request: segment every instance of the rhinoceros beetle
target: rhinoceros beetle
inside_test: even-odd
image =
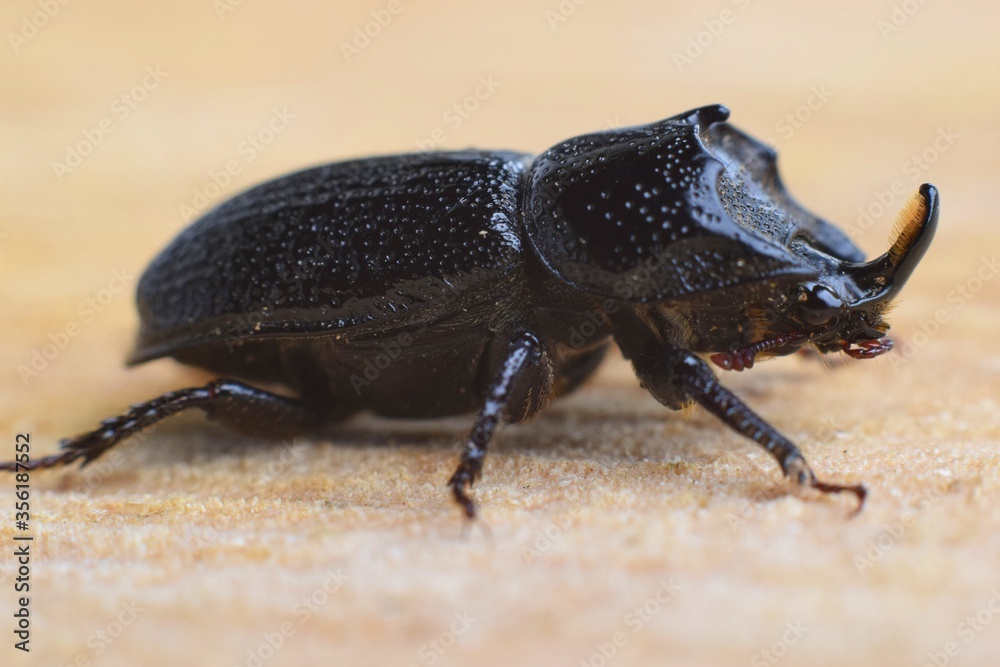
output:
[[[729,125],[725,106],[702,107],[652,124],[610,130],[569,139],[536,156],[510,152],[457,151],[359,159],[311,168],[264,183],[226,201],[184,230],[149,266],[137,289],[140,329],[130,365],[168,356],[227,378],[161,395],[62,443],[60,453],[32,461],[29,468],[50,468],[82,459],[84,466],[125,438],[179,411],[197,408],[238,432],[281,438],[313,433],[362,409],[391,417],[425,418],[479,411],[449,486],[468,518],[477,512],[468,490],[481,472],[488,444],[499,422],[524,422],[592,375],[613,340],[632,364],[644,388],[669,409],[697,402],[731,428],[770,451],[790,479],[823,492],[851,492],[864,502],[865,488],[819,481],[795,445],[720,384],[706,361],[733,371],[751,367],[758,356],[786,355],[804,348],[868,359],[890,350],[885,312],[929,246],[936,227],[940,200],[934,186],[924,184],[902,214],[895,239],[886,253],[869,262],[841,230],[803,209],[787,193],[778,175],[775,151]],[[284,386],[287,393],[268,392],[251,383]]]

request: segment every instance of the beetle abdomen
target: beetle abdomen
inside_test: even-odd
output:
[[[454,311],[456,303],[473,300],[480,289],[510,271],[521,252],[518,195],[526,157],[516,153],[468,151],[383,157],[336,163],[299,172],[257,186],[216,207],[179,235],[152,263],[140,281],[137,296],[141,326],[132,364],[165,355],[177,350],[230,337],[355,331],[368,323],[390,328],[397,317],[408,325],[418,325]]]

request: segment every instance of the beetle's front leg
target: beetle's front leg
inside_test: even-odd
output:
[[[644,387],[663,404],[676,408],[690,400],[694,400],[734,430],[749,438],[766,449],[777,459],[785,475],[801,485],[811,487],[825,493],[851,492],[857,496],[860,510],[865,500],[866,490],[862,485],[837,485],[818,480],[798,448],[721,384],[706,363],[692,353],[667,344],[662,344],[655,350],[648,349],[633,357],[633,363]]]
[[[517,336],[501,351],[503,355],[499,370],[494,375],[488,387],[484,406],[477,417],[464,449],[458,468],[448,482],[456,500],[462,507],[467,517],[472,520],[476,514],[476,505],[468,494],[468,489],[480,475],[488,444],[500,420],[518,422],[530,417],[546,401],[552,380],[552,371],[543,345],[535,334],[526,332]]]

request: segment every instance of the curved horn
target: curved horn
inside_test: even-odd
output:
[[[862,301],[869,304],[880,303],[894,298],[910,276],[929,246],[936,230],[939,212],[939,193],[933,185],[923,183],[918,192],[900,212],[896,225],[896,238],[886,253],[870,262],[847,264],[843,271],[853,278],[864,294]]]

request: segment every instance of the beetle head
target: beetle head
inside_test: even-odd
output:
[[[772,317],[759,327],[755,342],[733,351],[712,356],[713,361],[724,368],[740,370],[753,365],[754,358],[758,353],[787,354],[809,343],[821,352],[844,351],[854,358],[872,358],[890,350],[893,342],[884,335],[889,327],[884,315],[928,248],[936,229],[939,207],[937,189],[926,183],[900,213],[894,240],[886,253],[869,262],[850,262],[831,256],[803,242],[794,241],[790,249],[819,271],[816,279],[799,283],[792,288]]]
[[[838,261],[834,263],[834,270],[814,282],[801,285],[796,294],[792,313],[811,334],[810,342],[823,352],[843,349],[860,358],[867,358],[890,348],[891,343],[873,344],[883,339],[888,328],[884,315],[927,250],[936,230],[939,208],[938,191],[931,185],[925,183],[900,213],[894,240],[887,252],[870,262],[862,263]],[[861,345],[859,353],[852,345]]]

